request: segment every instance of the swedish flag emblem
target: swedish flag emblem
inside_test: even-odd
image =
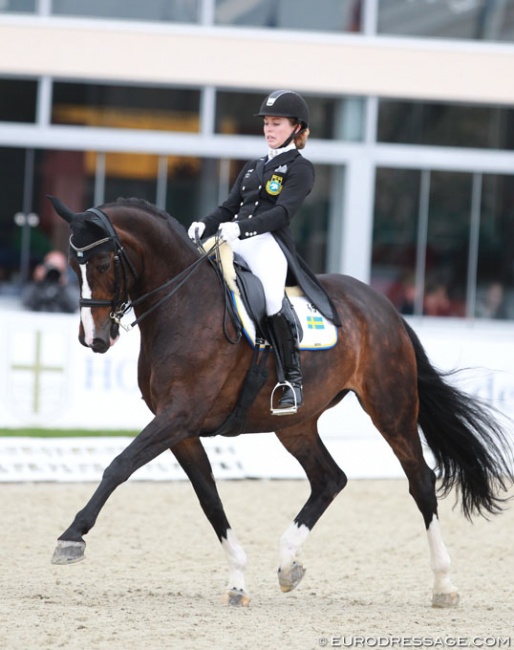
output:
[[[325,326],[323,318],[319,316],[307,316],[307,325],[308,329],[312,329],[319,330],[325,329]]]

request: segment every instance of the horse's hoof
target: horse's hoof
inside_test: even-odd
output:
[[[85,542],[59,540],[53,554],[51,562],[53,564],[63,565],[75,563],[82,561],[85,556],[85,549],[86,545]]]
[[[437,608],[449,608],[456,607],[459,603],[460,598],[459,593],[455,591],[456,592],[445,593],[433,594],[432,601],[432,607]]]
[[[300,563],[294,562],[288,569],[278,569],[278,578],[281,591],[285,593],[291,591],[296,588],[301,581],[306,571]]]
[[[250,603],[250,596],[244,591],[240,589],[233,588],[226,591],[222,596],[222,604],[227,605],[241,607],[248,607]]]

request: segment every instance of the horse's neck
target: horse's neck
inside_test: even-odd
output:
[[[169,313],[179,299],[181,318],[187,322],[189,312],[197,318],[205,303],[206,311],[215,309],[214,295],[218,292],[210,290],[216,288],[217,282],[211,266],[206,260],[195,266],[199,256],[181,234],[159,224],[152,227],[137,224],[140,227],[131,226],[123,244],[129,256],[138,259],[139,276],[130,294],[130,298],[133,302],[154,291],[154,293],[134,308],[138,317],[143,314],[153,305],[173,292],[177,298],[171,296],[159,306],[145,322],[158,322],[163,316],[169,320]],[[202,287],[206,287],[207,291],[201,291]],[[163,286],[162,291],[156,290]]]
[[[190,246],[183,234],[170,227],[164,222],[160,222],[157,218],[150,215],[143,219],[141,217],[135,218],[130,214],[117,221],[118,232],[122,232],[122,242],[124,247],[131,256],[138,261],[139,272],[140,276],[138,284],[145,291],[149,291],[172,277],[177,276],[192,264],[198,256]]]

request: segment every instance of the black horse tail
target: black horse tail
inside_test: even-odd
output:
[[[498,496],[506,492],[514,481],[512,448],[508,437],[496,421],[494,409],[476,398],[470,396],[447,383],[444,378],[452,373],[441,373],[432,366],[418,337],[411,327],[404,321],[408,333],[414,348],[417,362],[419,406],[418,424],[433,455],[440,484],[438,493],[445,497],[454,487],[460,496],[463,513],[470,521],[475,514],[499,514],[508,498]]]

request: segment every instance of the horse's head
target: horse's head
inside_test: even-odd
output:
[[[49,196],[55,210],[70,226],[72,233],[70,239],[70,265],[78,277],[80,286],[80,318],[79,339],[80,343],[96,352],[105,353],[116,341],[119,335],[119,320],[128,302],[127,268],[133,273],[132,267],[122,248],[116,232],[106,214],[96,208],[80,213],[74,213],[57,198]]]

